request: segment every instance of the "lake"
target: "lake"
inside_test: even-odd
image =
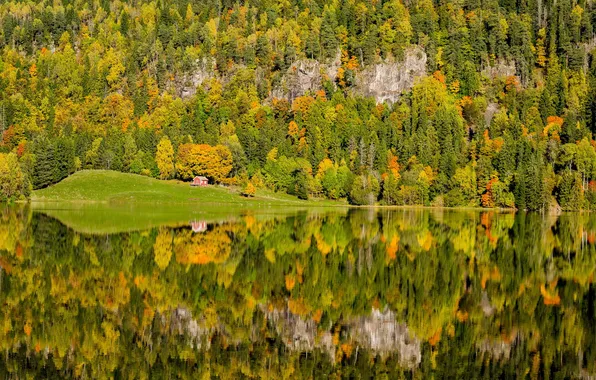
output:
[[[197,378],[207,376],[229,378],[253,377],[286,378],[368,377],[407,378],[576,378],[596,375],[596,287],[593,283],[596,266],[596,215],[584,213],[555,215],[419,209],[231,209],[215,206],[187,210],[181,207],[123,207],[54,205],[0,207],[0,377],[82,377]]]

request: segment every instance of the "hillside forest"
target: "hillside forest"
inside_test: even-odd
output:
[[[569,210],[596,208],[596,77],[595,44],[596,5],[588,1],[552,0],[341,0],[153,1],[59,0],[53,1],[0,1],[0,198],[9,201],[28,198],[32,190],[47,187],[82,169],[108,169],[166,179],[188,180],[196,175],[206,175],[212,182],[248,188],[267,187],[303,198],[347,199],[351,204],[421,205],[502,207],[535,210],[559,208]],[[400,78],[387,99],[374,92],[374,88]]]

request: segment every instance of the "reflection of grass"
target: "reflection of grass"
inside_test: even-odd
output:
[[[190,221],[220,222],[226,220],[232,220],[246,214],[251,214],[258,218],[263,218],[291,214],[305,209],[303,207],[266,205],[255,203],[243,206],[231,205],[225,207],[213,205],[182,205],[178,204],[164,205],[137,204],[131,205],[118,205],[98,203],[38,202],[33,204],[34,211],[44,213],[57,219],[64,224],[80,233],[101,234],[143,230],[159,226],[190,226]]]
[[[109,171],[93,170],[78,172],[54,186],[33,192],[32,202],[99,202],[123,205],[132,203],[171,204],[201,204],[232,203],[241,205],[260,204],[337,205],[337,202],[325,201],[303,201],[289,195],[276,193],[261,189],[254,198],[247,198],[240,196],[236,190],[214,185],[206,187],[192,187],[187,183],[179,181],[162,181],[138,175]]]

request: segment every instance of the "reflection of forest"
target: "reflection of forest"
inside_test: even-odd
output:
[[[596,372],[595,311],[596,288],[592,285],[596,263],[596,217],[585,213],[546,217],[538,214],[412,210],[358,210],[318,213],[297,212],[289,216],[261,216],[248,214],[208,226],[202,233],[193,233],[191,227],[167,228],[100,236],[79,234],[44,214],[33,213],[26,207],[4,208],[0,214],[0,347],[5,354],[0,360],[0,373],[54,377],[154,376],[171,374],[266,377],[309,377],[370,375],[460,377],[514,377],[585,376]]]

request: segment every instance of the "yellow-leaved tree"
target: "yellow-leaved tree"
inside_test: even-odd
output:
[[[156,158],[156,163],[160,172],[160,179],[169,179],[173,177],[175,169],[174,164],[174,151],[171,142],[167,136],[163,136],[157,147]]]
[[[244,188],[241,194],[247,197],[253,197],[256,193],[256,189],[253,184],[249,181]]]
[[[17,155],[13,153],[5,154],[0,154],[0,201],[11,200],[15,200],[28,195],[28,190],[25,178],[18,161]]]

